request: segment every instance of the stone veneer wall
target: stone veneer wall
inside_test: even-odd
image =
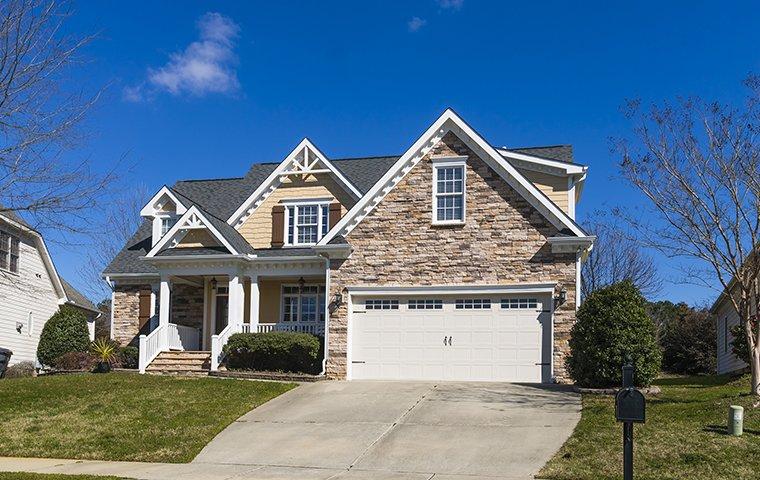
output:
[[[564,361],[569,353],[569,332],[575,320],[575,254],[553,254],[545,238],[558,234],[557,229],[457,137],[450,131],[347,237],[355,252],[346,260],[332,260],[330,298],[348,286],[405,285],[553,283],[567,290],[567,301],[554,312],[554,375],[561,382],[569,381]],[[466,224],[459,226],[432,226],[432,168],[431,155],[468,155],[466,177]],[[345,301],[329,318],[329,357],[326,374],[331,378],[345,378],[347,370],[347,306]]]
[[[113,315],[113,339],[122,345],[137,345],[140,332],[138,331],[139,317],[139,292],[142,287],[150,289],[150,285],[138,285],[117,285],[114,296]],[[170,321],[177,324],[190,326],[202,329],[203,319],[203,288],[184,284],[173,284],[172,289],[172,306],[170,316]],[[160,295],[156,294],[156,311],[157,313]]]

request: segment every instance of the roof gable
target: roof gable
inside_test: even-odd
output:
[[[447,109],[395,163],[317,245],[325,245],[338,235],[345,236],[373,210],[384,198],[448,132],[452,132],[463,141],[513,188],[538,210],[559,230],[567,230],[577,237],[586,237],[585,233],[572,219],[526,178],[474,130],[451,109]]]
[[[327,158],[309,139],[305,137],[238,208],[226,221],[238,229],[245,221],[285,180],[290,175],[300,176],[304,178],[313,175],[327,173],[334,177],[337,182],[352,196],[357,199],[361,198],[362,192],[337,168]]]

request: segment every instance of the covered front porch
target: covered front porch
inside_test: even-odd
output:
[[[225,271],[189,271],[188,267],[163,270],[160,281],[151,288],[151,316],[148,327],[139,337],[139,367],[141,374],[161,352],[180,351],[205,351],[211,354],[210,369],[217,370],[222,360],[222,348],[233,333],[292,331],[324,336],[326,312],[326,276],[323,261],[312,265],[280,265],[287,268]]]

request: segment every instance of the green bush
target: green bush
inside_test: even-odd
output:
[[[660,341],[663,351],[663,368],[668,372],[691,375],[703,373],[714,373],[716,368],[717,352],[715,318],[706,310],[695,310],[684,305],[679,308],[675,317],[667,323],[661,333]]]
[[[76,309],[64,306],[46,322],[41,333],[37,351],[38,360],[44,365],[51,366],[55,364],[56,359],[69,352],[87,352],[90,345],[86,316]]]
[[[730,343],[732,347],[732,351],[735,356],[747,364],[750,364],[750,351],[747,340],[745,327],[741,323],[731,328],[730,332],[731,332],[733,338]]]
[[[30,377],[34,376],[36,369],[34,363],[30,361],[23,361],[10,366],[6,370],[3,379],[19,378]]]
[[[137,369],[139,361],[139,349],[134,346],[126,346],[121,349],[119,355],[120,360],[120,364],[122,368],[133,369]]]
[[[231,336],[224,348],[228,368],[262,371],[270,371],[308,373],[318,373],[320,369],[320,359],[319,354],[321,347],[319,338],[310,334],[289,332],[272,332],[268,333],[239,333]]]
[[[628,357],[632,360],[636,373],[636,385],[648,386],[660,371],[662,354],[656,341],[655,328],[646,310],[646,302],[636,287],[628,280],[596,291],[589,296],[577,312],[577,322],[572,328],[570,341],[571,353],[568,359],[568,368],[571,376],[577,384],[584,387],[601,388],[620,386],[622,382],[622,367]]]

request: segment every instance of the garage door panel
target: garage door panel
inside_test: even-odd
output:
[[[352,379],[394,379],[480,381],[518,381],[531,382],[548,381],[550,367],[541,364],[551,360],[551,314],[543,314],[536,308],[502,308],[500,298],[491,297],[491,308],[475,309],[457,309],[453,298],[444,299],[442,309],[407,309],[408,299],[403,296],[398,296],[398,310],[371,310],[352,316],[351,339]]]

